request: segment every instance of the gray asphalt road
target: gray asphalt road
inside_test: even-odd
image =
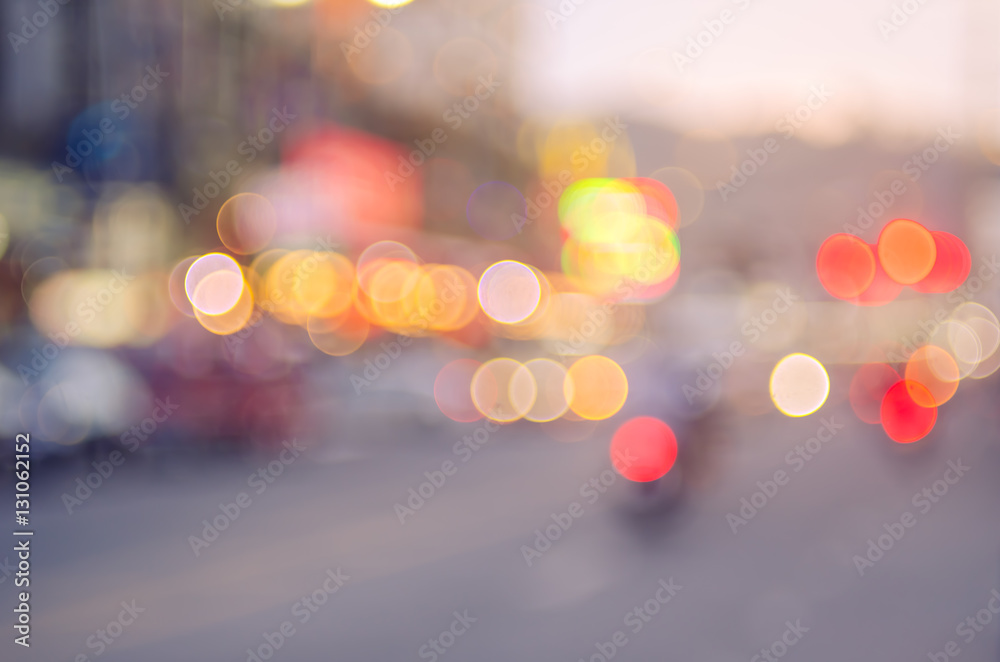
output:
[[[830,406],[807,418],[721,416],[686,433],[688,443],[710,449],[687,467],[685,491],[671,503],[669,484],[650,494],[619,478],[602,492],[580,488],[609,468],[605,447],[613,424],[603,424],[586,442],[558,443],[528,424],[501,428],[474,452],[455,454],[453,446],[477,424],[430,428],[380,421],[331,427],[285,465],[271,483],[249,477],[275,460],[267,455],[130,458],[70,515],[61,498],[86,471],[82,463],[36,469],[32,569],[32,648],[12,645],[13,577],[2,577],[3,659],[244,662],[280,643],[271,660],[600,660],[611,652],[616,660],[759,660],[762,647],[791,660],[925,660],[953,641],[963,662],[996,661],[1000,638],[1000,616],[988,612],[992,589],[1000,589],[1000,532],[995,514],[1000,498],[1000,460],[994,390],[987,384],[963,385],[955,400],[941,408],[937,429],[921,448],[894,448],[878,429],[859,423],[845,406]],[[190,541],[243,492],[249,500],[235,519],[196,555]],[[401,523],[396,505],[451,461],[442,485]],[[824,419],[843,426],[805,463],[785,457],[817,432]],[[524,552],[576,502],[578,517],[539,555]],[[949,461],[967,466],[942,495],[926,506],[919,493],[944,477]],[[734,524],[743,497],[760,502],[758,480],[774,495],[744,524]],[[870,566],[856,561],[888,529],[899,536]],[[964,619],[978,614],[991,622],[957,631]],[[781,469],[783,485],[767,485]]]

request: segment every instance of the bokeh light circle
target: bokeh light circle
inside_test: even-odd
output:
[[[619,411],[624,405],[628,395],[628,380],[622,368],[612,359],[599,355],[590,355],[578,360],[568,369],[564,386],[566,399],[569,403],[570,410],[581,418],[589,420],[601,420],[609,418]]]
[[[879,424],[881,420],[881,407],[883,399],[889,388],[901,379],[897,371],[887,364],[883,363],[868,363],[860,366],[853,377],[849,389],[849,399],[852,409],[859,419],[868,424]]]
[[[960,321],[953,319],[949,319],[936,330],[931,339],[931,344],[935,345],[948,355],[958,371],[958,380],[970,375],[982,361],[984,355],[982,341],[973,325],[978,326],[977,320]],[[950,369],[942,372],[941,376],[948,379],[952,378]],[[938,366],[939,361],[932,365]]]
[[[243,293],[245,286],[242,270],[233,258],[221,253],[210,253],[199,258],[191,264],[185,277],[185,292],[194,309],[208,315],[221,315],[235,306]]]
[[[358,350],[364,343],[371,331],[370,323],[353,305],[336,315],[330,316],[309,315],[305,321],[305,327],[311,341],[315,347],[324,353],[331,356],[346,356]]]
[[[415,253],[406,245],[396,241],[385,240],[374,243],[366,248],[356,260],[356,277],[352,286],[356,294],[355,299],[361,312],[373,322],[381,322],[380,317],[402,313],[403,300],[407,298],[419,284],[420,263]],[[386,304],[378,310],[373,309],[373,304]],[[394,326],[393,322],[387,322],[385,326]]]
[[[656,480],[668,473],[676,462],[678,451],[676,436],[670,426],[658,419],[651,417],[638,417],[629,420],[620,426],[612,438],[610,449],[611,460],[616,471],[629,480],[636,482],[648,482]]]
[[[563,365],[551,359],[541,358],[528,361],[523,365],[531,373],[537,386],[537,395],[532,407],[525,415],[525,419],[535,422],[546,422],[555,420],[565,414],[569,407],[569,401],[565,387],[567,370]]]
[[[981,304],[974,302],[967,302],[958,306],[951,314],[950,320],[964,324],[977,337],[979,349],[978,363],[990,358],[1000,347],[1000,321],[993,312]],[[963,341],[962,335],[949,327],[948,332],[948,342],[954,354],[959,357],[970,357],[973,353],[965,346],[969,343]]]
[[[229,335],[237,332],[244,328],[250,320],[254,309],[254,299],[250,290],[240,276],[239,286],[232,281],[233,275],[227,271],[217,271],[206,277],[199,286],[194,300],[206,300],[215,303],[220,299],[214,293],[210,296],[203,293],[204,288],[219,288],[225,291],[235,291],[238,287],[239,295],[236,302],[230,307],[217,314],[210,314],[196,304],[194,308],[194,315],[203,328],[217,335]]]
[[[842,299],[852,299],[860,295],[872,284],[876,271],[875,256],[867,243],[857,237],[846,233],[831,235],[821,246],[817,255],[816,266],[819,279],[824,288],[833,296]]]
[[[877,245],[879,261],[888,276],[897,283],[904,285],[911,285],[924,279],[934,267],[937,251],[934,238],[929,231],[917,222],[907,219],[895,219],[885,226],[879,236]]]
[[[542,285],[535,271],[528,266],[516,261],[507,260],[493,264],[481,276],[478,287],[478,296],[481,308],[489,317],[498,322],[506,324],[515,324],[525,321],[538,308],[542,294]]]
[[[263,196],[253,193],[240,193],[228,199],[219,210],[216,223],[218,236],[227,249],[237,254],[246,255],[257,253],[265,248],[274,236],[277,225],[277,214],[271,202]]]
[[[894,300],[902,291],[904,286],[890,278],[883,269],[878,258],[876,245],[870,245],[876,261],[876,269],[874,278],[868,288],[857,297],[850,301],[857,305],[871,307],[884,305]]]
[[[914,399],[915,394],[920,401],[931,402],[932,396],[920,383],[909,383],[905,380],[900,380],[888,390],[883,400],[880,413],[883,428],[890,439],[899,443],[912,443],[925,437],[933,428],[937,418],[937,408],[920,406]]]
[[[926,345],[916,349],[907,362],[904,375],[907,386],[910,390],[910,398],[917,404],[925,408],[938,406],[948,401],[956,392],[960,378],[958,365],[948,352],[936,345]]]
[[[180,312],[189,317],[194,317],[194,311],[191,302],[186,293],[185,284],[187,273],[191,266],[200,256],[195,255],[186,258],[177,263],[172,270],[168,280],[168,290],[171,301]]]
[[[512,359],[500,357],[488,361],[477,369],[473,376],[470,387],[471,398],[479,412],[491,420],[506,423],[520,419],[532,408],[537,394],[537,386],[531,372],[521,363]]]
[[[962,284],[970,273],[972,261],[969,249],[961,239],[949,233],[938,231],[931,231],[935,243],[936,255],[934,265],[929,273],[922,279],[911,286],[920,293],[944,293],[951,292]]]
[[[777,409],[787,416],[796,417],[806,416],[820,409],[827,399],[830,389],[830,381],[826,370],[818,360],[806,354],[796,353],[782,358],[775,366],[771,374],[769,387],[772,401]]]
[[[434,395],[435,401],[443,414],[454,421],[463,422],[473,422],[481,419],[482,415],[477,408],[473,400],[471,391],[473,376],[482,364],[478,361],[471,359],[457,359],[448,363],[439,371],[434,383]]]

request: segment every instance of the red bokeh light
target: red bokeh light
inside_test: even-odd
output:
[[[937,417],[937,407],[922,407],[912,396],[919,393],[917,400],[924,402],[932,401],[931,395],[924,386],[917,382],[901,380],[889,388],[883,400],[880,411],[882,425],[887,435],[894,441],[901,443],[912,443],[925,437],[934,427]]]
[[[381,239],[406,237],[408,232],[421,228],[423,213],[423,177],[421,168],[412,166],[406,161],[412,150],[406,147],[360,131],[334,126],[326,126],[298,135],[289,141],[283,154],[283,171],[302,188],[295,193],[307,192],[310,199],[312,213],[322,215],[322,227],[303,231],[335,230],[346,243],[360,247]],[[294,215],[297,223],[305,212],[299,209]]]
[[[636,482],[650,482],[658,479],[667,473],[674,466],[678,452],[677,440],[672,429],[664,422],[652,417],[637,417],[626,422],[618,428],[612,439],[610,449],[611,458],[616,471],[629,480]]]
[[[675,197],[668,187],[657,180],[644,177],[622,178],[622,180],[635,187],[643,194],[646,204],[646,213],[663,221],[673,229],[677,231],[679,224],[679,209]]]
[[[968,248],[962,240],[950,233],[934,231],[930,233],[934,239],[937,251],[935,263],[930,273],[922,280],[912,285],[915,290],[922,293],[944,293],[953,291],[965,281],[971,270],[971,256]]]
[[[876,261],[874,252],[864,241],[850,234],[840,233],[831,236],[825,240],[818,251],[816,264],[819,280],[828,293],[839,299],[852,299],[857,297],[868,289],[876,275]]]

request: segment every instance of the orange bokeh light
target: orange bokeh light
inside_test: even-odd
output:
[[[947,402],[957,391],[960,378],[958,365],[949,353],[936,345],[926,345],[917,349],[908,361],[905,370],[905,378],[910,388],[910,397],[918,404],[924,407],[935,407]],[[924,388],[913,388],[918,385]]]
[[[628,383],[624,372],[618,364],[609,358],[597,354],[578,359],[568,370],[565,383],[565,394],[571,411],[584,419],[593,420],[601,420],[609,418],[619,411],[624,404],[628,394]]]
[[[895,219],[885,226],[879,236],[877,245],[879,261],[888,276],[897,283],[904,285],[914,284],[925,278],[934,267],[937,251],[934,238],[929,231],[917,222],[907,219]]]

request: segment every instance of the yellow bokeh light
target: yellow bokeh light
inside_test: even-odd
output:
[[[194,307],[195,317],[202,327],[211,332],[218,335],[230,335],[242,329],[249,322],[254,309],[254,299],[249,287],[244,284],[240,289],[240,295],[235,304],[221,313],[216,315],[207,313],[197,306]]]
[[[592,420],[603,420],[611,417],[624,406],[628,393],[628,380],[622,368],[613,360],[599,355],[591,355],[578,360],[568,369],[564,384],[564,396],[568,403],[571,411],[583,419]]]
[[[590,179],[577,182],[566,190],[559,201],[559,217],[562,228],[568,236],[563,246],[561,260],[564,273],[572,279],[581,290],[604,297],[613,295],[617,298],[653,298],[669,289],[671,279],[679,268],[680,248],[676,234],[664,220],[648,213],[647,199],[637,186],[629,181],[608,179]],[[663,284],[660,289],[648,289]]]
[[[477,284],[475,279],[467,270],[451,265],[425,265],[420,276],[418,283],[406,305],[407,331],[413,335],[422,335],[429,331],[454,331],[469,325],[479,311],[475,293]]]
[[[515,421],[525,416],[534,405],[537,394],[537,387],[534,376],[524,365],[512,359],[506,358],[496,358],[485,363],[477,369],[473,376],[470,389],[472,400],[478,411],[491,420],[504,423]]]
[[[30,295],[29,310],[32,321],[40,331],[53,338],[59,338],[59,344],[72,344],[96,347],[112,347],[143,340],[142,331],[135,322],[147,312],[155,316],[158,305],[165,305],[165,301],[149,298],[146,286],[139,283],[148,283],[146,278],[127,280],[122,273],[114,270],[64,270],[41,282]],[[166,319],[155,325],[165,331]],[[153,329],[154,335],[161,332]]]
[[[535,422],[545,422],[552,421],[562,416],[569,409],[569,402],[565,386],[567,370],[563,365],[550,359],[541,358],[527,361],[524,366],[531,374],[537,387],[537,395],[532,406],[525,414],[525,419]]]
[[[338,315],[346,310],[351,303],[352,282],[355,274],[353,265],[347,258],[339,254],[330,252],[313,252],[302,260],[297,266],[297,285],[292,290],[293,297],[302,309],[313,315],[329,316]]]
[[[369,335],[371,327],[367,319],[356,310],[353,306],[349,306],[339,314],[327,317],[309,316],[305,325],[310,339],[316,348],[331,356],[345,356],[352,353],[361,347]]]

